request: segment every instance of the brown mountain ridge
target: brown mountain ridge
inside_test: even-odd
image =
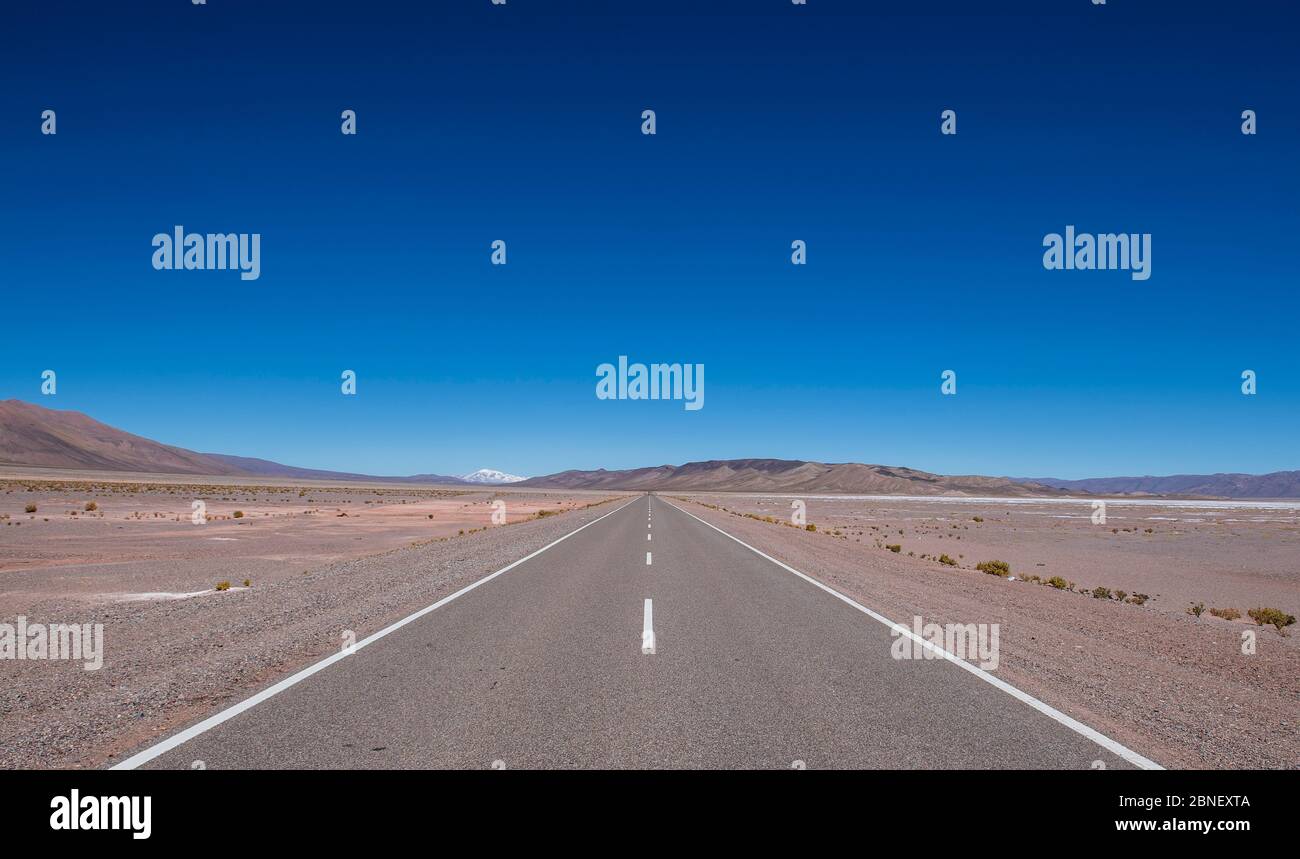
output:
[[[830,493],[896,495],[993,495],[1026,496],[1067,494],[1062,491],[1030,483],[1018,483],[1005,478],[973,476],[945,476],[903,467],[849,463],[826,463],[797,460],[763,459],[739,459],[735,460],[714,460],[619,471],[569,471],[528,480],[517,485],[561,489],[627,489],[665,491],[724,491]]]
[[[1072,480],[992,477],[973,475],[946,476],[898,466],[754,458],[704,461],[624,470],[570,470],[509,485],[521,487],[574,490],[722,491],[832,494],[1026,497],[1076,495],[1256,498],[1300,498],[1300,471],[1276,472],[1264,475],[1230,474]],[[15,399],[0,401],[0,466],[190,475],[327,480],[344,480],[463,485],[465,480],[442,475],[380,476],[294,467],[263,459],[193,451],[165,444],[106,425],[79,412],[50,409]]]
[[[390,478],[351,473],[293,467],[263,459],[196,452],[154,441],[104,424],[78,412],[52,409],[14,399],[0,401],[0,465],[63,469],[189,475],[244,477],[270,477],[291,479],[392,481],[449,484],[464,483],[458,478],[430,474]]]

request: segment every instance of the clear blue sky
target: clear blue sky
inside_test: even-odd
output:
[[[939,472],[1059,476],[1296,469],[1300,422],[1297,247],[1300,66],[1295,5],[1281,2],[832,2],[525,2],[190,2],[50,3],[6,5],[0,30],[0,307],[0,395],[78,411],[133,432],[185,447],[365,473],[461,473],[484,465],[522,474],[756,456],[900,464]],[[153,271],[151,237],[178,224],[200,232],[261,232],[262,278],[246,283],[235,273]],[[618,357],[705,364],[706,406],[595,399],[595,367]],[[1154,275],[1043,270],[1041,239],[1069,224],[1090,232],[1151,232]],[[40,397],[40,372],[59,372],[58,396]],[[808,241],[809,265],[790,265],[791,240]],[[1241,370],[1258,371],[1259,395],[1240,395]],[[342,109],[358,111],[358,136],[339,134]],[[489,244],[508,241],[509,265],[489,265]],[[958,111],[958,135],[940,136],[939,113]],[[958,396],[939,395],[942,370],[958,372]],[[338,392],[343,369],[358,371],[358,396]],[[1256,109],[1260,133],[1242,136],[1239,114]],[[57,110],[58,135],[39,134],[43,109]],[[644,108],[657,110],[658,135],[639,133]]]

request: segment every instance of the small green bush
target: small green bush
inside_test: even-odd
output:
[[[98,509],[97,503],[93,501],[89,501],[84,506],[84,512],[92,512]]]
[[[1210,607],[1209,611],[1211,615],[1227,620],[1236,620],[1241,617],[1241,613],[1234,608],[1216,608]]]
[[[957,566],[957,561],[952,558],[945,553],[939,557],[939,563],[950,566]]]
[[[896,553],[900,553],[902,548],[900,544],[889,544],[885,547],[892,552]]]
[[[805,528],[806,531],[813,532],[817,532],[817,526],[812,523],[808,523]]]
[[[1285,626],[1293,625],[1296,621],[1295,617],[1275,608],[1256,608],[1248,611],[1248,615],[1259,625],[1274,625],[1280,633]]]
[[[1092,590],[1092,597],[1099,599],[1111,599],[1111,592],[1107,587],[1098,586]]]
[[[220,581],[215,586],[215,590],[220,591],[227,591],[231,586],[229,581]]]
[[[233,511],[233,518],[239,519],[244,517],[244,512],[240,510]]]
[[[1011,569],[1009,563],[1001,560],[988,561],[980,562],[976,565],[976,569],[987,574],[996,575],[1002,577],[1006,577],[1010,575]]]
[[[1046,584],[1056,589],[1064,590],[1069,588],[1070,582],[1059,576],[1053,576],[1045,581]]]
[[[1199,618],[1205,610],[1205,606],[1203,602],[1198,603],[1194,603],[1187,608],[1187,613]]]
[[[36,504],[32,503],[28,503],[25,507],[25,512],[31,514],[37,512],[38,508]]]

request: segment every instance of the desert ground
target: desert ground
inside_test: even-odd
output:
[[[928,623],[999,623],[1002,658],[995,675],[1171,767],[1298,767],[1300,753],[1300,626],[1259,625],[1249,614],[1252,609],[1273,608],[1300,616],[1300,502],[1107,501],[1105,525],[1093,523],[1091,501],[1083,499],[1005,499],[755,495],[719,493],[670,496],[687,510],[908,627],[916,616]],[[983,573],[975,567],[986,561],[1006,561],[1005,575]],[[799,528],[791,521],[796,499],[806,504],[806,522]]]
[[[0,475],[0,622],[104,624],[104,667],[88,672],[77,662],[0,660],[0,767],[95,767],[110,764],[128,749],[230,704],[339,648],[350,634],[357,640],[534,551],[602,513],[626,493],[189,478],[11,471]],[[674,503],[899,622],[999,623],[1002,654],[996,675],[1170,767],[1300,767],[1300,628],[1258,625],[1248,612],[1262,607],[1300,615],[1300,503],[1110,501],[1105,525],[1093,524],[1091,503],[1082,500],[803,496],[809,528],[791,523],[793,496],[725,493],[672,494]],[[986,575],[977,564],[1006,561],[1005,575]],[[504,502],[506,527],[492,522],[497,500]],[[195,501],[203,501],[204,523],[193,522]]]
[[[245,696],[257,688],[338,649],[347,634],[360,638],[529,553],[603,512],[618,493],[550,492],[468,487],[445,488],[386,484],[331,484],[88,474],[56,479],[46,472],[0,476],[0,622],[104,624],[103,668],[86,672],[80,662],[0,660],[0,767],[102,767],[121,751]],[[193,523],[194,501],[205,503],[205,523]],[[501,508],[505,525],[492,521]]]
[[[177,598],[212,589],[217,582],[267,584],[282,581],[327,563],[371,555],[429,541],[462,537],[492,525],[493,501],[501,498],[507,525],[534,518],[542,510],[553,514],[589,504],[593,497],[577,493],[502,491],[472,487],[444,488],[378,484],[371,485],[287,484],[276,481],[232,483],[229,478],[190,482],[154,478],[100,480],[0,479],[0,577],[0,610],[11,613],[25,604],[53,597],[102,602]],[[193,504],[203,502],[203,525],[195,527]]]

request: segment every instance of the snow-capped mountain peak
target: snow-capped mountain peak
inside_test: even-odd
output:
[[[502,484],[519,482],[528,478],[509,474],[494,469],[480,469],[460,478],[467,482],[479,484]]]

